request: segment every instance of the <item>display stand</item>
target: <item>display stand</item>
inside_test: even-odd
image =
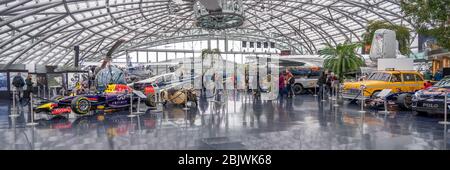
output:
[[[317,97],[318,95],[317,94],[317,90],[318,86],[319,85],[315,84],[314,89],[314,95],[312,96]]]
[[[185,106],[183,109],[183,110],[188,111],[189,109],[187,105],[188,105],[188,98],[186,94],[185,97],[186,95],[185,102],[184,106]]]
[[[46,85],[43,85],[43,94],[42,98],[44,98],[45,100],[46,96]]]
[[[335,101],[336,100],[335,96],[336,98],[335,93],[335,86],[333,85],[331,89],[331,100]]]
[[[338,89],[339,88],[335,87],[335,92],[334,105],[332,106],[336,107],[339,107],[338,100]]]
[[[48,97],[49,99],[53,97],[58,95],[57,90],[58,86],[52,86],[51,88],[50,86],[49,92],[48,90],[49,94]]]
[[[383,98],[384,100],[384,111],[381,111],[377,113],[384,114],[389,114],[390,112],[388,111],[388,107],[387,98],[388,94],[393,90],[390,89],[385,89],[383,90],[379,93],[377,97]]]
[[[447,121],[448,107],[448,93],[446,90],[444,93],[445,97],[444,95],[444,121],[439,121],[439,124],[448,125],[450,124],[450,122]]]
[[[130,109],[129,107],[130,111],[130,112],[128,116],[126,116],[131,118],[132,117],[137,117],[135,116],[137,115],[133,114],[133,93],[128,94],[130,95]]]
[[[366,111],[364,111],[364,101],[365,103],[364,91],[365,87],[363,86],[361,86],[360,89],[361,101],[361,105],[360,103],[361,107],[361,110],[357,112],[362,113],[366,113]]]
[[[40,86],[37,86],[37,97],[41,97],[41,91]]]
[[[156,113],[160,112],[164,112],[163,111],[164,108],[163,103],[161,99],[160,93],[159,91],[155,91],[156,110],[152,111],[152,112]]]
[[[144,113],[140,111],[140,109],[141,97],[138,97],[138,101],[137,105],[136,112],[133,113],[135,114],[139,115],[137,114],[141,114]]]
[[[25,125],[30,126],[34,126],[39,124],[35,122],[34,121],[35,117],[33,109],[34,104],[33,100],[33,96],[31,92],[30,94],[29,99],[30,100],[29,105],[30,103],[30,110],[31,122],[30,122]]]
[[[10,113],[9,117],[17,117],[20,115],[18,114],[17,113],[16,98],[16,94],[15,90],[12,90],[13,94],[12,96],[12,100],[13,104],[12,103],[11,114]]]

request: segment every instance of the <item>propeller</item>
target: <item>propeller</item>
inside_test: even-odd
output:
[[[94,74],[94,75],[98,75],[96,74],[101,70],[106,67],[106,66],[112,59],[112,55],[115,50],[127,40],[121,39],[119,40],[110,48],[102,62],[101,66],[96,68]]]

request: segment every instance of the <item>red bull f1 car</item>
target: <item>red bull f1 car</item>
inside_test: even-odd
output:
[[[89,113],[89,111],[96,109],[106,110],[107,109],[111,110],[118,109],[129,108],[130,104],[130,94],[132,91],[132,89],[126,85],[118,84],[112,84],[107,86],[107,88],[104,93],[94,94],[85,94],[74,96],[57,96],[52,99],[48,101],[45,101],[40,105],[34,109],[37,114],[43,112],[52,115],[58,115],[67,114],[73,112],[79,115],[85,115]]]

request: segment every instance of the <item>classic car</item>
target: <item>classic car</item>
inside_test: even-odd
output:
[[[378,98],[378,94],[384,89],[391,89],[391,95],[388,95],[390,101],[393,101],[401,106],[402,108],[409,109],[411,108],[412,101],[412,97],[413,93],[424,88],[424,80],[421,74],[415,71],[394,71],[377,71],[370,74],[366,80],[355,82],[348,82],[344,83],[342,91],[342,95],[344,99],[354,100],[367,99],[374,99]],[[364,89],[363,95],[361,95],[361,90],[362,86]]]
[[[374,98],[384,89],[392,89],[391,93],[408,92],[414,92],[420,90],[424,88],[424,80],[421,74],[415,71],[377,71],[370,74],[366,80],[355,82],[345,82],[343,86],[343,98],[348,99],[361,99],[361,97],[368,98]],[[363,96],[361,96],[361,87],[364,87],[364,91]]]

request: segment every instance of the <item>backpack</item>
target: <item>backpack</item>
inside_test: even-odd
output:
[[[22,77],[17,75],[17,76],[14,77],[13,80],[12,84],[16,87],[22,87],[26,84],[25,83]]]
[[[295,79],[296,78],[292,77],[288,80],[289,82],[289,84],[294,84],[295,83]]]

